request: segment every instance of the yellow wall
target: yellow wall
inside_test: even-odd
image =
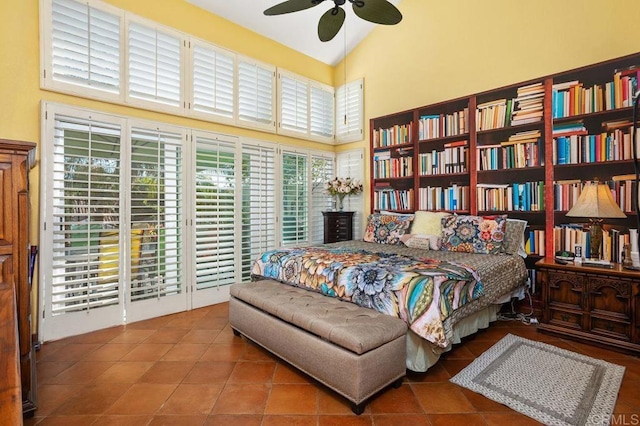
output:
[[[347,58],[347,81],[364,76],[365,82],[365,141],[369,140],[369,119],[483,91],[630,54],[640,52],[640,0],[541,0],[531,1],[509,0],[404,0],[398,5],[404,17],[399,25],[392,27],[378,26]],[[343,63],[336,67],[336,85],[342,85],[344,72]],[[368,147],[368,141],[356,145]],[[348,149],[357,144],[337,148]]]

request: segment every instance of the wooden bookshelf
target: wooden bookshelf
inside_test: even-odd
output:
[[[636,191],[627,175],[634,174],[633,161],[630,156],[632,110],[631,99],[640,79],[640,53],[627,56],[463,97],[371,119],[371,210],[390,210],[406,212],[418,210],[438,210],[470,214],[503,214],[529,221],[529,230],[544,234],[544,250],[538,250],[532,255],[551,255],[555,251],[553,233],[556,226],[577,221],[566,217],[568,197],[555,184],[564,185],[568,180],[582,182],[596,178],[609,183],[628,217],[624,219],[606,220],[606,224],[623,232],[636,226],[636,214],[629,196]],[[448,191],[452,188],[469,187],[466,204],[440,204],[435,208],[424,208],[424,188],[439,188]],[[408,175],[383,177],[374,171],[374,160],[382,154],[393,158],[403,157],[412,163],[412,173]],[[406,193],[410,200],[407,206],[376,205],[381,191]],[[406,129],[403,138],[390,147],[380,147],[380,136],[385,130],[389,134],[397,134],[399,129]],[[558,144],[569,144],[568,159],[558,160]],[[439,169],[433,166],[434,158],[451,162]],[[596,158],[593,145],[596,140],[602,150]],[[570,142],[558,141],[566,136],[573,138]],[[504,198],[501,202],[493,202],[498,195]],[[526,194],[519,193],[524,188],[531,192]],[[514,191],[518,192],[520,200],[514,198]],[[573,128],[575,122],[584,128]],[[425,172],[425,163],[432,169]],[[482,197],[492,198],[490,204]],[[487,155],[493,156],[489,165]],[[602,138],[611,140],[603,144]]]

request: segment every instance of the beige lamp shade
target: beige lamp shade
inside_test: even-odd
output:
[[[615,202],[608,186],[600,183],[596,180],[585,185],[576,203],[566,214],[566,216],[573,217],[596,218],[625,218],[626,216],[621,210]]]

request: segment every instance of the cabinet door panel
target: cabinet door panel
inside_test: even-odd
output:
[[[12,171],[12,165],[11,161],[6,159],[6,155],[0,154],[0,200],[2,200],[3,206],[0,210],[0,256],[2,253],[2,246],[8,246],[12,244],[12,203],[13,197],[11,192],[12,188],[12,181],[11,177]]]
[[[631,339],[631,328],[630,323],[614,321],[609,318],[603,318],[592,316],[590,318],[590,332],[596,334],[611,338],[628,341]]]
[[[563,310],[555,309],[550,309],[550,319],[549,323],[569,329],[579,330],[583,330],[583,314],[579,312],[572,312]]]
[[[584,277],[581,275],[566,273],[561,273],[549,272],[549,298],[548,302],[551,307],[555,307],[567,309],[584,310],[584,305],[583,291],[584,283]]]
[[[598,316],[608,316],[626,322],[631,322],[631,283],[625,280],[597,277],[590,277],[588,282],[589,308],[590,312]]]

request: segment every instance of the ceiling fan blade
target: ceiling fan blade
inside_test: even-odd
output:
[[[326,42],[334,38],[341,28],[344,22],[346,15],[345,11],[339,7],[334,7],[323,14],[323,15],[320,19],[318,27],[318,35],[321,41]]]
[[[316,6],[325,0],[288,0],[269,8],[264,11],[264,14],[269,16],[290,13],[299,11],[307,9]]]
[[[398,23],[402,20],[402,14],[394,5],[386,0],[361,0],[361,1],[352,1],[354,13],[359,17],[363,19],[374,23],[388,25],[394,25]],[[358,5],[363,3],[365,5]]]

